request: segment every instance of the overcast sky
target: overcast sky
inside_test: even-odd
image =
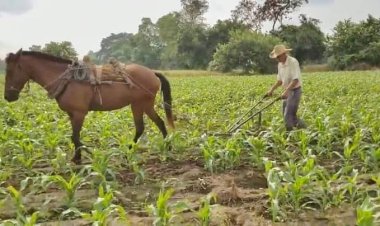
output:
[[[0,0],[0,58],[4,58],[8,52],[16,52],[19,48],[28,49],[32,44],[43,45],[51,41],[70,41],[81,56],[91,50],[95,51],[99,50],[101,40],[113,33],[127,32],[136,33],[142,17],[150,17],[154,23],[162,16],[173,11],[179,11],[181,7],[180,0],[57,0]],[[321,20],[321,28],[323,32],[330,33],[337,22],[341,20],[350,18],[356,22],[367,18],[369,13],[380,19],[380,0],[309,0],[309,4],[305,5],[292,15],[294,19],[291,23],[298,21],[298,15],[302,13]],[[231,12],[240,0],[209,0],[209,10],[205,16],[208,24],[213,25],[217,20],[230,18]]]

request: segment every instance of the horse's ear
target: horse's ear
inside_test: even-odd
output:
[[[17,51],[16,56],[20,56],[22,52],[22,48],[21,48]]]
[[[18,53],[14,54],[13,58],[16,60],[18,60],[22,53],[22,48],[21,48],[16,52]]]

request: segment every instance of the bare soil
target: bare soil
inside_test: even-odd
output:
[[[314,211],[304,212],[284,223],[272,223],[268,209],[267,181],[262,172],[251,167],[242,167],[222,173],[213,174],[203,169],[202,164],[196,161],[186,160],[188,161],[172,161],[168,163],[156,161],[148,161],[144,167],[146,176],[144,184],[134,184],[135,175],[129,170],[119,171],[116,175],[117,183],[120,187],[115,195],[118,204],[122,205],[128,212],[129,219],[132,226],[147,225],[152,225],[154,218],[148,215],[145,209],[146,204],[154,203],[162,183],[165,182],[165,187],[172,187],[176,191],[170,200],[171,204],[181,201],[186,203],[189,209],[179,214],[173,221],[172,225],[199,225],[196,213],[201,204],[201,199],[211,193],[215,194],[216,199],[212,201],[211,218],[211,224],[216,226],[225,225],[243,226],[258,225],[276,225],[280,226],[291,225],[355,225],[355,212],[351,207],[343,206],[339,208],[332,208],[324,213]],[[48,192],[26,195],[23,200],[28,213],[38,210],[41,211],[44,221],[41,225],[51,226],[56,225],[66,226],[73,225],[92,225],[88,221],[81,219],[65,219],[61,221],[55,221],[64,210],[64,201],[65,193],[58,189],[48,189]],[[97,190],[85,186],[76,192],[76,207],[82,211],[89,212],[97,197]],[[10,219],[16,217],[16,208],[11,200],[7,200],[0,208],[0,219]],[[119,221],[115,218],[111,218],[108,225],[126,225]],[[16,185],[20,183],[13,177],[7,184]],[[42,167],[41,171],[49,170]]]

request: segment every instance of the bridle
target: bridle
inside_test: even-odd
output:
[[[28,75],[28,79],[25,84],[26,85],[25,92],[27,92],[27,94],[30,90],[30,78]],[[9,91],[15,91],[19,93],[21,93],[21,92],[23,88],[20,88],[20,89],[13,87],[15,86],[10,86],[9,89]],[[26,76],[26,72],[24,71],[19,63],[17,63],[16,67],[19,68],[20,72],[25,74]]]

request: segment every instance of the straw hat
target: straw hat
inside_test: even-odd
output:
[[[273,50],[270,54],[269,57],[272,58],[276,58],[280,55],[284,53],[287,53],[291,51],[293,49],[288,49],[284,46],[286,45],[276,45]]]

